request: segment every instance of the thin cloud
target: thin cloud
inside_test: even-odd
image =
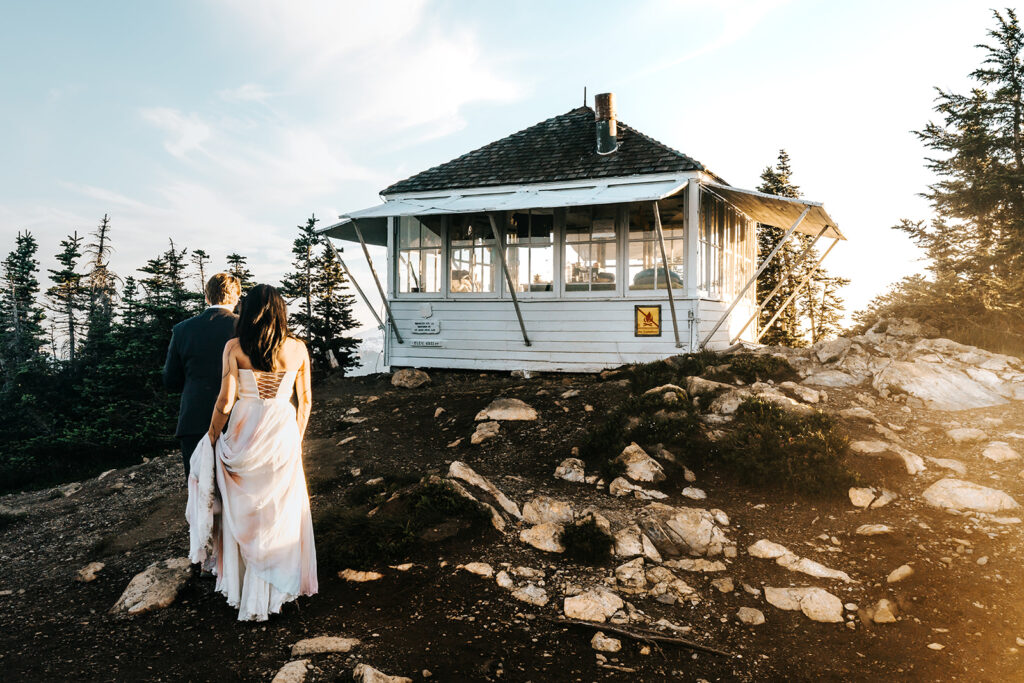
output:
[[[209,125],[195,114],[184,115],[178,110],[168,107],[141,108],[140,113],[144,119],[170,134],[170,138],[163,143],[165,148],[173,157],[184,158],[190,151],[203,149],[203,144],[211,137],[212,131]]]
[[[237,87],[220,91],[218,94],[221,99],[228,102],[264,102],[275,95],[262,85],[252,83],[248,83]]]

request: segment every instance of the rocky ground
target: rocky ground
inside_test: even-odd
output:
[[[682,469],[669,452],[639,445],[620,456],[625,475],[608,483],[573,458],[572,449],[634,392],[622,374],[517,378],[504,373],[431,373],[429,383],[410,388],[393,385],[389,376],[339,380],[318,388],[305,457],[315,517],[347,501],[377,476],[431,477],[491,506],[491,522],[417,547],[409,556],[342,574],[320,568],[320,594],[297,601],[266,623],[239,623],[209,579],[174,559],[187,554],[184,483],[176,453],[60,488],[0,497],[0,671],[4,680],[382,680],[374,670],[421,680],[589,681],[594,680],[1024,680],[1024,606],[1020,511],[1015,501],[1024,499],[1024,368],[1020,361],[934,338],[914,324],[891,322],[862,336],[802,350],[768,348],[759,353],[784,355],[800,375],[798,382],[740,384],[721,371],[656,391],[669,412],[677,401],[696,401],[711,440],[729,433],[738,403],[753,395],[802,416],[821,409],[836,415],[850,434],[849,466],[862,480],[843,497],[820,500],[737,482],[712,464]],[[591,519],[615,537],[615,557],[601,567],[569,561],[561,551],[564,529]],[[400,374],[399,384],[417,385],[416,373]]]

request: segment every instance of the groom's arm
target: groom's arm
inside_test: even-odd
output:
[[[178,336],[177,330],[172,335],[171,341],[169,345],[163,371],[163,382],[166,389],[172,392],[180,392],[184,389],[185,377],[184,366],[179,352],[177,340]]]

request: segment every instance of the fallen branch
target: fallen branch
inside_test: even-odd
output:
[[[663,635],[659,633],[637,629],[630,629],[605,623],[598,623],[572,619],[547,619],[553,623],[568,626],[578,626],[612,633],[643,642],[658,643],[669,643],[679,645],[694,650],[733,658],[739,655],[682,638]]]

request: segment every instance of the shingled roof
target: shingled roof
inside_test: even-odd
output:
[[[593,178],[602,178],[701,170],[706,170],[701,163],[645,135],[618,121],[618,148],[613,154],[597,155],[595,144],[595,117],[593,108],[583,106],[537,124],[396,183],[382,191],[383,195],[462,188],[549,182]]]

